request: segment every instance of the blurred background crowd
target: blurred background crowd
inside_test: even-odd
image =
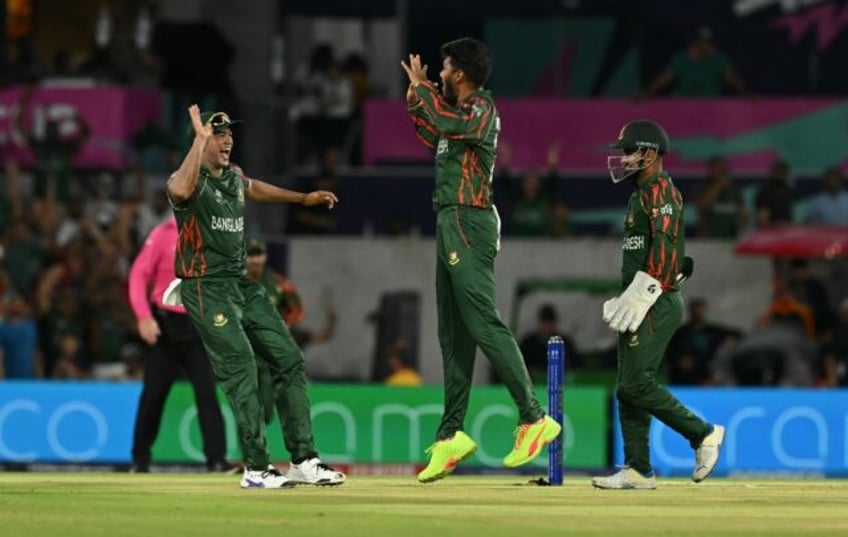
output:
[[[438,44],[464,34],[488,40],[496,57],[492,87],[496,99],[525,99],[541,109],[554,100],[638,104],[648,117],[657,102],[680,99],[740,102],[752,107],[774,103],[819,102],[827,114],[844,114],[837,99],[848,92],[848,76],[840,59],[848,53],[848,8],[842,1],[774,2],[690,2],[685,9],[670,1],[581,1],[487,2],[485,7],[442,1],[257,1],[246,4],[216,0],[76,0],[4,0],[0,6],[3,28],[0,76],[0,154],[3,164],[0,204],[0,343],[4,378],[92,379],[140,379],[146,349],[138,337],[126,293],[127,270],[150,228],[171,215],[162,187],[186,145],[186,106],[193,102],[247,121],[237,132],[234,159],[251,174],[292,188],[336,190],[343,203],[332,213],[300,208],[256,207],[247,216],[249,234],[269,240],[269,262],[278,272],[288,272],[290,238],[353,239],[428,237],[434,230],[428,201],[433,166],[419,156],[374,161],[367,156],[368,129],[382,128],[368,112],[370,103],[392,103],[402,113],[403,77],[398,62],[408,51],[424,54],[436,74]],[[677,385],[848,385],[848,295],[839,283],[846,271],[845,261],[782,257],[764,275],[772,290],[768,306],[745,326],[725,325],[711,316],[712,296],[689,296],[689,316],[669,347],[666,374]],[[848,195],[844,186],[845,155],[835,159],[815,144],[790,135],[753,165],[717,149],[688,162],[681,174],[670,168],[688,204],[687,233],[691,239],[732,244],[755,231],[783,225],[848,227]],[[601,156],[594,171],[569,165],[569,148],[554,137],[539,149],[544,156],[529,166],[516,142],[506,137],[500,145],[494,182],[506,240],[575,241],[618,237],[624,196],[609,183]],[[544,340],[557,333],[568,338],[573,368],[614,370],[610,350],[578,349],[567,327],[578,314],[546,303],[529,314],[536,320],[518,335],[533,377],[544,381]],[[416,330],[379,327],[392,319],[390,304],[373,315],[378,331],[372,380],[419,384]],[[331,340],[336,313],[330,301],[307,296],[320,339]],[[837,145],[846,140],[844,120],[835,137],[813,126],[806,137]],[[317,369],[310,372],[322,380],[348,380]],[[565,122],[560,129],[578,132],[589,126]],[[105,87],[116,105],[97,100]],[[96,97],[76,107],[81,92]],[[118,122],[120,136],[103,134]]]

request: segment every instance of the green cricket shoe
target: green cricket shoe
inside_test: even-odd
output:
[[[417,476],[418,482],[425,483],[437,481],[451,474],[458,463],[473,455],[477,449],[477,445],[468,435],[461,431],[457,431],[452,438],[438,441],[431,445],[426,451],[430,458],[428,465]]]
[[[516,438],[514,448],[503,460],[504,466],[512,468],[526,464],[538,456],[549,443],[556,439],[562,429],[561,425],[547,415],[534,423],[523,424],[518,427],[515,434]]]

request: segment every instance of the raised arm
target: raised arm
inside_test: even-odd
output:
[[[423,121],[421,125],[430,125],[437,133],[436,138],[440,134],[455,139],[478,140],[488,136],[490,129],[495,123],[492,104],[488,101],[483,99],[476,100],[471,107],[459,107],[450,105],[439,93],[434,84],[427,79],[427,65],[422,65],[420,55],[410,54],[408,64],[402,61],[401,65],[407,74],[410,84],[407,94],[407,103],[411,106],[419,106],[423,109],[418,115]]]
[[[200,168],[204,151],[209,138],[212,134],[212,125],[202,125],[199,108],[195,103],[188,110],[195,135],[192,145],[177,171],[172,174],[168,181],[167,187],[169,197],[176,202],[184,201],[192,197],[195,191],[200,174]]]
[[[439,135],[435,128],[430,121],[423,107],[423,104],[415,91],[415,87],[411,82],[408,87],[406,95],[407,105],[407,112],[415,127],[417,137],[429,150],[435,150]],[[427,65],[422,68],[426,76]]]
[[[429,150],[435,150],[439,135],[435,128],[430,121],[421,102],[416,100],[416,104],[409,106],[407,110],[409,116],[412,121],[415,128],[417,137]]]

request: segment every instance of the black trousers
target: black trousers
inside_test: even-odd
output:
[[[191,383],[194,391],[207,465],[212,466],[226,461],[226,443],[223,419],[216,395],[214,374],[200,339],[197,335],[187,315],[154,308],[153,312],[162,333],[146,358],[142,390],[135,423],[132,453],[134,465],[141,467],[149,466],[151,458],[151,448],[158,434],[165,403],[172,385],[182,370]]]

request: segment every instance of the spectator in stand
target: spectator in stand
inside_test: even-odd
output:
[[[552,224],[549,231],[549,235],[554,238],[570,237],[574,235],[574,231],[571,225],[570,216],[570,210],[567,204],[563,201],[557,201],[554,205],[553,209]]]
[[[572,339],[561,331],[558,324],[558,316],[553,304],[543,304],[537,312],[537,323],[535,329],[522,338],[519,345],[520,350],[531,378],[535,384],[544,384],[547,380],[547,341],[554,336],[561,336],[565,343],[565,351],[569,367],[579,366],[579,358],[577,349]],[[499,381],[493,372],[493,380]]]
[[[418,372],[413,365],[410,356],[407,342],[402,339],[398,339],[392,346],[388,359],[391,370],[390,374],[384,381],[387,386],[400,387],[416,387],[423,385],[423,380]]]
[[[733,239],[738,237],[741,230],[745,228],[747,221],[747,214],[744,201],[740,190],[733,183],[726,160],[720,156],[714,156],[709,161],[706,181],[697,196],[696,200],[698,212],[698,236],[705,238],[724,238]]]
[[[84,355],[82,343],[78,335],[74,332],[66,332],[57,334],[57,338],[59,343],[58,351],[55,357],[55,367],[53,368],[49,378],[57,380],[82,380],[90,378],[88,360]]]
[[[533,172],[520,176],[511,170],[511,148],[502,142],[498,148],[498,176],[494,181],[508,185],[509,191],[507,206],[507,233],[512,236],[527,237],[543,237],[554,233],[554,203],[556,179],[558,168],[558,146],[554,145],[550,147],[547,156],[548,167],[543,177]]]
[[[830,330],[835,318],[831,305],[830,297],[826,287],[820,280],[812,275],[808,261],[804,259],[792,259],[789,264],[789,271],[786,286],[789,293],[799,302],[810,308],[813,316],[816,336],[821,336]]]
[[[296,158],[297,164],[305,164],[320,154],[319,149],[321,145],[322,116],[324,93],[330,82],[330,69],[335,63],[335,52],[331,45],[323,43],[313,48],[308,66],[301,66],[295,74],[295,80],[297,87],[298,99],[289,109],[290,116],[296,122],[297,138]]]
[[[767,178],[760,187],[757,193],[755,203],[757,215],[757,227],[767,227],[779,224],[792,223],[793,199],[793,193],[789,183],[790,167],[785,161],[777,160],[771,166]]]
[[[32,379],[36,377],[39,369],[36,359],[36,351],[38,338],[36,324],[33,319],[30,306],[12,286],[6,270],[0,266],[0,374],[0,378],[17,379]]]
[[[124,355],[125,349],[136,341],[135,324],[126,295],[126,286],[124,280],[115,277],[99,281],[99,291],[92,298],[93,315],[89,316],[89,327],[91,355],[93,359],[91,370],[94,379],[120,381],[129,380]]]
[[[838,167],[831,167],[824,172],[824,190],[812,199],[805,219],[809,223],[820,224],[832,226],[848,225],[848,193],[844,188],[842,172]]]
[[[49,110],[43,124],[29,125],[25,118],[29,111],[36,89],[34,85],[24,87],[19,105],[20,112],[17,118],[17,127],[36,157],[36,168],[35,191],[36,197],[42,198],[46,196],[48,177],[52,176],[56,179],[57,199],[61,202],[65,202],[69,199],[71,190],[71,179],[74,167],[73,162],[80,149],[90,136],[90,129],[88,123],[82,117],[75,114],[68,116],[51,115]]]
[[[817,353],[815,339],[815,323],[811,309],[793,297],[780,277],[775,277],[773,300],[769,306],[757,319],[756,327],[742,338],[731,352],[716,355],[714,371],[716,383],[722,385],[761,386],[810,386],[813,382],[814,369]]]
[[[693,36],[687,48],[675,54],[666,68],[652,82],[646,91],[649,96],[657,95],[670,87],[672,95],[687,97],[716,97],[722,94],[726,85],[740,95],[751,95],[750,90],[734,69],[731,61],[727,56],[717,49],[713,42],[711,29],[707,27],[700,27]]]
[[[356,106],[354,88],[351,79],[344,73],[339,65],[334,62],[329,67],[321,97],[321,133],[318,145],[319,154],[323,154],[329,149],[335,150],[341,155],[347,144],[349,131]]]
[[[693,298],[689,304],[689,320],[678,329],[672,337],[666,352],[666,363],[668,382],[673,385],[704,385],[711,384],[713,380],[712,371],[714,359],[719,352],[724,352],[742,337],[739,331],[723,326],[711,323],[707,319],[707,301],[702,298]]]

